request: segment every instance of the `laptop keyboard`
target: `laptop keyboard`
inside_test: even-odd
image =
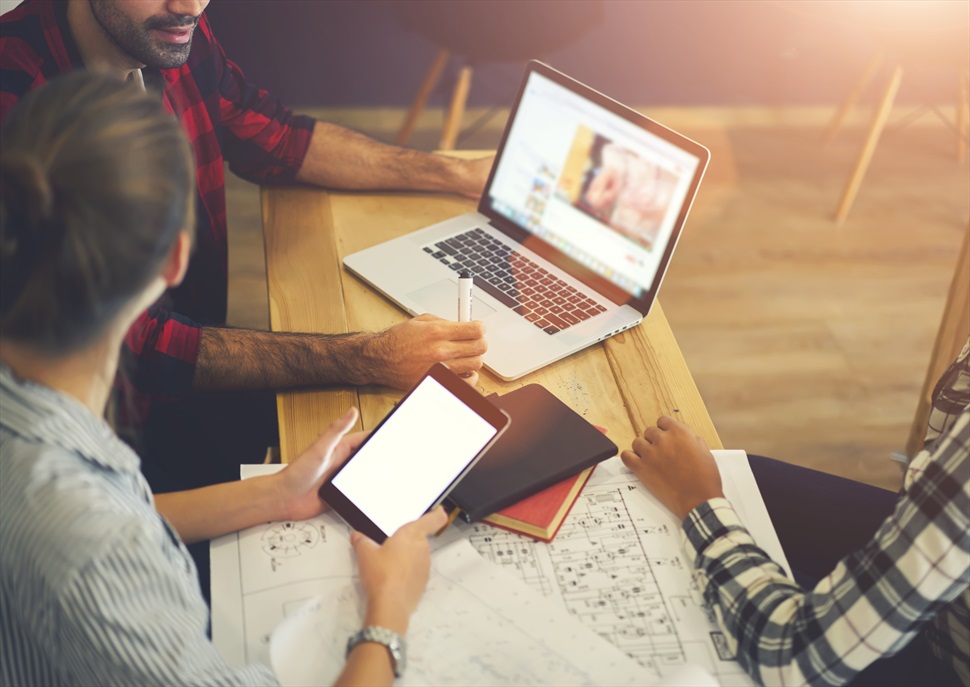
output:
[[[467,271],[474,277],[475,286],[504,304],[548,334],[552,335],[601,313],[606,309],[509,246],[481,229],[477,228],[422,248],[423,250],[456,272]]]

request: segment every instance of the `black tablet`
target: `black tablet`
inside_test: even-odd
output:
[[[436,364],[383,420],[350,458],[321,487],[320,496],[352,527],[380,543],[400,528],[441,503],[454,487],[509,424],[510,418],[442,364]]]

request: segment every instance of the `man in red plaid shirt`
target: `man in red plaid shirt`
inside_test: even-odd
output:
[[[276,432],[272,390],[291,386],[380,383],[405,390],[433,363],[441,359],[456,371],[474,378],[486,347],[482,323],[454,323],[423,315],[382,332],[335,335],[284,333],[225,328],[228,271],[224,160],[237,175],[256,183],[302,182],[335,188],[431,190],[477,195],[482,188],[492,160],[465,161],[387,146],[337,126],[293,114],[274,97],[248,83],[239,68],[226,58],[203,12],[209,0],[28,0],[0,19],[0,120],[23,95],[59,74],[84,67],[114,71],[159,94],[162,105],[180,119],[193,145],[197,175],[197,229],[195,250],[186,280],[145,313],[129,332],[123,353],[129,402],[118,409],[135,417],[131,424],[142,427],[143,468],[156,493],[238,478],[238,463],[259,459]]]

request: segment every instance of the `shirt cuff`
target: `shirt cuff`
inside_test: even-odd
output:
[[[200,349],[202,325],[182,316],[154,306],[139,317],[126,335],[125,346],[128,355],[134,356],[126,361],[127,371],[136,390],[145,395],[174,399],[181,398],[190,390]]]
[[[733,532],[741,532],[749,536],[737,513],[726,498],[718,497],[707,501],[694,508],[683,522],[683,546],[694,566],[698,568],[700,559],[715,542]]]
[[[302,167],[309,149],[315,127],[316,121],[313,117],[293,114],[288,123],[289,129],[281,156],[281,160],[287,171],[283,176],[288,180],[293,180]]]

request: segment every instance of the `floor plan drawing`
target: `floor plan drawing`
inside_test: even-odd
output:
[[[680,527],[622,465],[619,459],[612,459],[597,468],[556,538],[547,544],[482,524],[471,526],[470,542],[484,558],[514,573],[534,589],[561,603],[574,617],[646,668],[656,679],[666,676],[689,664],[700,665],[724,684],[752,684],[739,665],[730,658],[724,640],[692,579],[680,543]],[[716,452],[727,496],[750,507],[738,511],[760,544],[779,562],[784,559],[769,521],[755,507],[761,503],[743,452]]]
[[[644,685],[650,681],[643,668],[553,602],[478,555],[465,538],[459,538],[434,548],[430,582],[408,630],[410,668],[398,685],[597,685]],[[234,664],[258,662],[273,666],[285,686],[332,683],[343,666],[347,638],[360,628],[364,614],[347,526],[330,512],[300,523],[267,523],[217,540],[211,547],[212,587],[213,643]]]
[[[482,560],[466,541],[456,541],[437,551],[433,559],[433,572],[422,602],[407,631],[410,654],[407,670],[397,685],[553,685],[645,684],[646,676],[640,667],[584,628],[557,607],[548,608],[548,601]],[[342,666],[347,637],[359,628],[362,612],[353,580],[347,580],[342,588],[334,588],[295,611],[274,631],[271,644],[272,663],[285,686],[331,683]]]

